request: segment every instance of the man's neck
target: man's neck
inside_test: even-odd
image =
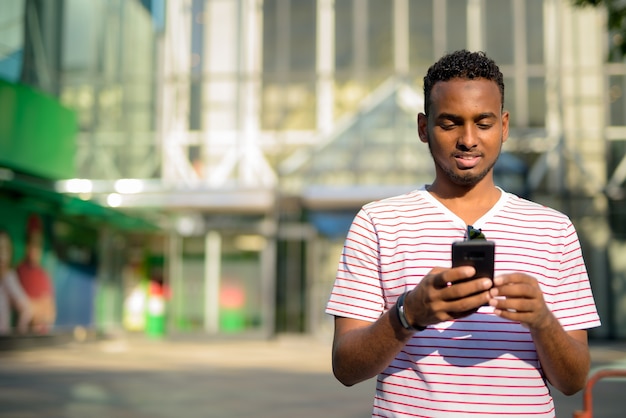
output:
[[[427,187],[427,191],[447,208],[469,225],[473,224],[491,209],[501,197],[501,190],[495,186],[492,182],[486,182],[470,187],[464,187],[455,185],[451,187],[443,187],[435,182],[433,185]]]

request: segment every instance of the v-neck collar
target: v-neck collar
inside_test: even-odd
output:
[[[423,197],[431,203],[447,214],[447,215],[454,225],[466,231],[467,224],[457,215],[449,209],[431,194],[427,189],[427,185],[423,185],[419,190]],[[488,223],[507,201],[509,198],[509,194],[499,187],[495,186],[500,192],[500,196],[496,203],[484,214],[477,220],[472,225],[474,228],[481,229]]]

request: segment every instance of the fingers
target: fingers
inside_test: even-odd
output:
[[[468,266],[463,266],[450,269],[439,274],[433,283],[435,288],[442,291],[442,298],[448,300],[460,299],[489,289],[493,286],[491,279],[487,278],[474,279],[475,271],[474,267]]]
[[[523,273],[513,273],[497,276],[494,279],[494,286],[501,286],[506,285],[524,283],[531,284],[536,284],[537,282],[535,278]]]
[[[492,280],[484,278],[467,280],[475,273],[474,268],[470,267],[456,271],[450,270],[435,280],[436,294],[433,305],[443,319],[448,320],[463,317],[475,312],[479,307],[487,304],[490,298],[488,290],[492,287]]]
[[[494,307],[494,314],[506,319],[519,322],[526,327],[533,328],[542,326],[546,321],[549,316],[549,310],[543,298],[543,294],[537,280],[530,276],[520,273],[498,276],[494,280],[494,287],[489,290],[490,297],[489,305]]]
[[[490,297],[488,290],[492,287],[492,281],[489,279],[475,279],[470,281],[451,283],[441,290],[442,299],[449,301],[464,299],[480,293],[484,293],[484,297],[480,299],[488,299],[486,300],[481,300],[481,303],[486,303]]]
[[[438,275],[435,279],[433,283],[434,287],[441,289],[454,285],[460,282],[467,281],[475,278],[476,271],[474,267],[470,266],[462,266],[444,270],[437,270],[433,269],[432,273],[438,273]]]
[[[538,298],[542,298],[542,293],[538,283],[533,277],[523,274],[516,273],[496,277],[493,281],[494,286],[490,290],[491,297],[512,298],[524,298],[529,299]]]
[[[508,300],[504,303],[501,301],[495,299],[491,299],[489,304],[494,307],[494,314],[502,318],[517,322],[527,328],[533,329],[534,328],[538,329],[546,326],[549,322],[550,312],[544,304],[529,304],[528,302],[522,303]]]
[[[450,269],[435,268],[426,276],[408,297],[410,297],[409,305],[415,309],[415,314],[421,318],[423,324],[431,324],[451,320],[469,315],[477,311],[479,307],[487,304],[490,297],[488,291],[492,284],[490,279],[478,279],[470,280],[476,272],[472,266],[464,266]]]
[[[462,266],[443,271],[433,282],[434,288],[441,290],[446,290],[445,294],[454,298],[459,298],[489,289],[493,286],[491,278],[474,278],[476,272],[473,266]]]

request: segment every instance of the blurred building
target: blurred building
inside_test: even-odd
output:
[[[511,135],[495,173],[499,184],[508,190],[560,209],[571,217],[578,228],[604,326],[592,334],[597,337],[626,336],[626,264],[620,260],[626,243],[624,184],[626,176],[626,66],[621,56],[609,56],[608,48],[617,38],[607,31],[603,9],[573,9],[566,0],[96,0],[10,0],[0,5],[0,79],[28,85],[55,98],[60,105],[75,112],[74,178],[51,175],[58,193],[157,227],[99,227],[98,326],[106,330],[120,326],[128,272],[165,281],[171,292],[167,310],[169,332],[272,334],[276,332],[329,333],[333,322],[323,314],[343,240],[351,219],[364,202],[408,191],[431,180],[434,172],[428,150],[417,140],[415,116],[422,108],[422,76],[440,55],[456,49],[484,50],[500,64],[506,79],[506,108],[512,112]],[[137,257],[150,259],[137,270]]]

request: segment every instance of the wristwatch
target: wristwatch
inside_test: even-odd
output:
[[[417,328],[409,323],[406,317],[404,307],[404,302],[407,292],[405,292],[399,296],[396,302],[395,309],[396,307],[396,313],[400,322],[403,327],[408,330],[417,332],[422,331],[426,329],[426,327],[417,326]]]

